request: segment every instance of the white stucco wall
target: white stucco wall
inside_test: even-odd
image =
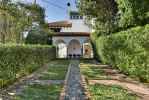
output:
[[[60,40],[63,40],[66,44],[68,46],[70,41],[74,39],[78,40],[82,46],[84,42],[90,38],[87,36],[62,36],[64,37],[60,36],[54,36],[52,39],[54,45],[56,45],[56,42]]]
[[[92,31],[90,27],[89,29],[89,26],[84,23],[84,20],[76,19],[78,20],[68,20],[72,23],[72,27],[70,28],[62,28],[61,32],[91,32]]]
[[[68,54],[69,56],[70,54],[72,55],[76,54],[74,55],[80,55],[80,56],[84,54],[82,54],[83,50],[83,45],[88,39],[89,41],[89,37],[87,36],[55,36],[52,38],[53,44],[54,45],[56,46],[58,51],[57,50],[58,55],[56,55],[60,58],[66,58]],[[75,42],[76,41],[78,42]]]

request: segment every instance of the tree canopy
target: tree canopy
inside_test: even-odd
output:
[[[118,30],[124,29],[135,26],[139,25],[143,25],[147,23],[149,19],[148,18],[149,6],[149,1],[147,0],[79,0],[78,2],[78,6],[80,11],[83,15],[87,16],[88,19],[94,19],[95,24],[94,27],[99,35],[103,34],[104,35],[109,34],[113,32],[120,31]]]
[[[11,0],[3,0],[1,1],[0,2],[0,42],[5,43],[12,42],[16,43],[20,43],[23,42],[23,33],[24,31],[28,31],[32,30],[33,27],[37,25],[41,27],[39,28],[42,28],[47,30],[47,27],[45,21],[45,11],[40,5],[34,4],[29,4],[19,3],[21,2],[15,3],[11,2]]]

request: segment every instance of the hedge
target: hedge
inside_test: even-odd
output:
[[[149,25],[147,25],[143,27],[137,27],[129,29],[125,31],[120,31],[122,32],[115,33],[109,36],[102,36],[97,39],[95,43],[96,49],[99,59],[103,62],[107,64],[110,64],[126,74],[136,78],[143,82],[149,82]]]
[[[53,46],[49,46],[33,45],[4,45],[0,44],[0,88],[2,88],[10,84],[23,76],[27,75],[43,65],[44,64],[55,58],[55,48]]]

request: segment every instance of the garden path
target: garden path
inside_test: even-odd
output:
[[[71,65],[69,66],[71,66],[70,71],[68,76],[67,85],[65,97],[65,100],[85,100],[85,96],[86,97],[84,93],[83,88],[81,84],[81,76],[80,72],[79,61],[75,60],[77,61],[73,60],[75,61],[72,61]]]

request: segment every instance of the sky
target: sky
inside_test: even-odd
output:
[[[72,10],[76,10],[76,7],[75,0],[37,0],[38,5],[39,3],[44,9],[45,7],[46,18],[45,18],[47,22],[53,22],[63,20],[67,20],[68,18],[68,10],[67,3],[70,2],[71,4],[71,8]],[[21,1],[28,2],[33,2],[33,0],[23,0]],[[17,0],[19,1],[21,0]]]

